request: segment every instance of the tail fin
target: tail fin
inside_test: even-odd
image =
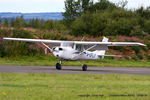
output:
[[[105,37],[104,36],[102,42],[108,42],[109,39]]]
[[[97,50],[93,52],[101,56],[102,60],[103,59],[106,52],[106,50]],[[109,39],[105,37],[104,36],[102,42],[108,42]]]
[[[101,50],[100,52],[99,50],[99,55],[105,55],[106,51],[107,50]],[[108,42],[109,39],[105,37],[104,36],[102,42]],[[103,58],[104,58],[104,57],[103,56]]]

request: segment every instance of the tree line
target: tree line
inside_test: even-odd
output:
[[[83,35],[85,34],[95,36],[99,36],[108,35],[113,36],[120,35],[135,36],[139,36],[145,34],[150,33],[150,7],[148,7],[145,9],[142,7],[138,9],[134,10],[129,10],[125,8],[127,2],[126,0],[119,3],[120,4],[115,4],[111,2],[108,0],[99,0],[98,2],[94,3],[93,4],[93,0],[66,0],[65,3],[65,11],[63,14],[65,18],[64,19],[66,23],[71,30],[71,34],[78,35]]]
[[[7,18],[4,19],[2,23],[2,19],[0,17],[0,22],[1,26],[7,27],[22,28],[30,28],[28,27],[32,28],[41,29],[46,30],[44,29],[49,30],[59,30],[65,26],[62,24],[62,20],[55,21],[53,20],[46,20],[42,19],[34,18],[27,20],[24,19],[23,14],[22,16],[14,18],[9,19]]]

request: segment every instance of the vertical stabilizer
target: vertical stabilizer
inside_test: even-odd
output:
[[[105,57],[101,55],[104,55],[105,55],[106,51],[107,50],[97,50],[93,52],[97,54],[102,56],[100,57],[103,59]],[[109,39],[105,37],[104,36],[102,42],[108,42]]]
[[[101,50],[100,52],[99,50],[99,55],[105,55],[106,51],[107,50]],[[102,42],[108,42],[109,39],[105,37],[104,36]],[[104,58],[104,57],[103,56],[103,58]]]
[[[104,36],[102,42],[108,42],[109,39],[105,37]]]

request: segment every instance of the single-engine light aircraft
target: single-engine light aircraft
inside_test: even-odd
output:
[[[70,41],[54,40],[50,40],[34,39],[16,38],[3,38],[3,40],[12,40],[17,41],[34,42],[41,43],[52,52],[55,57],[60,60],[60,61],[61,62],[56,64],[56,69],[60,70],[62,69],[61,64],[62,66],[62,60],[73,61],[87,60],[91,60],[104,59],[104,57],[114,56],[118,56],[119,57],[118,55],[105,55],[105,53],[108,49],[109,46],[147,46],[141,43],[133,42],[108,42],[108,38],[104,37],[102,41],[103,42],[99,42],[81,41]],[[87,65],[85,64],[82,65],[82,70],[85,71],[87,70]],[[47,45],[45,44],[49,44],[52,46],[50,47]]]

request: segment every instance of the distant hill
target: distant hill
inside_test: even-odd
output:
[[[33,18],[37,18],[47,20],[51,19],[52,20],[59,20],[63,19],[62,13],[60,12],[55,12],[41,13],[15,13],[7,12],[9,13],[5,12],[4,13],[0,13],[0,15],[1,19],[8,18],[8,19],[15,18],[18,16],[21,17],[19,16],[23,15],[25,20],[28,20]]]

